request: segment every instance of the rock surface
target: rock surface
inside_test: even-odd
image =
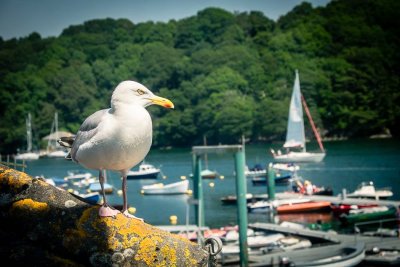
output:
[[[98,216],[99,205],[91,205],[82,201],[65,191],[52,186],[40,179],[35,179],[24,173],[0,165],[0,255],[2,263],[7,262],[12,266],[18,265],[33,266],[195,266],[206,266],[208,253],[196,244],[135,219],[129,219],[120,213],[114,218],[110,217],[104,218]]]

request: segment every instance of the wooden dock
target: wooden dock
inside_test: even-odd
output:
[[[377,237],[357,235],[348,235],[326,232],[304,229],[296,229],[268,223],[255,223],[248,226],[255,230],[257,230],[281,233],[288,235],[295,235],[310,239],[323,239],[328,242],[302,250],[286,251],[282,251],[270,253],[264,255],[250,256],[250,262],[255,262],[254,264],[250,264],[250,266],[265,266],[262,264],[279,263],[283,257],[290,257],[300,253],[314,254],[321,250],[337,249],[337,247],[354,244],[364,244],[366,250],[370,250],[375,247],[379,247],[381,249],[395,249],[400,250],[400,237]]]

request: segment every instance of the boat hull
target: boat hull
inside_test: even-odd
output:
[[[353,214],[342,214],[339,218],[343,224],[352,224],[360,222],[372,221],[379,220],[387,218],[395,218],[397,214],[397,210],[393,205],[386,210],[381,211],[377,210],[375,213],[373,210],[378,208],[368,208],[362,209],[359,213]]]
[[[278,214],[287,213],[306,212],[310,212],[324,210],[330,209],[331,202],[322,201],[320,202],[314,202],[298,203],[290,205],[284,205],[277,207],[277,210]]]
[[[69,154],[65,151],[59,150],[51,152],[47,153],[49,154],[44,155],[49,158],[64,158]]]
[[[276,155],[274,155],[274,162],[283,163],[310,163],[312,162],[317,163],[323,161],[326,155],[325,153],[321,153],[303,152],[289,152],[288,154]]]
[[[180,182],[164,185],[157,184],[153,185],[145,186],[142,187],[142,192],[143,194],[154,195],[166,195],[179,194],[183,194],[187,193],[189,186],[189,181],[185,180]]]
[[[127,175],[127,179],[157,179],[158,175],[161,172],[157,171],[153,171],[155,172],[143,173],[132,173]]]
[[[274,178],[276,184],[285,184],[289,183],[292,178],[292,175],[288,174],[289,175],[284,175],[277,177]],[[265,177],[253,177],[252,180],[253,185],[265,185],[267,182],[267,178]]]

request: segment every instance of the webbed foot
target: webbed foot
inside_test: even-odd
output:
[[[102,205],[99,210],[99,216],[104,217],[114,217],[121,212],[107,205]]]

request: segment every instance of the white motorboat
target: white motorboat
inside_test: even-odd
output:
[[[26,152],[24,153],[20,153],[14,156],[15,159],[18,160],[37,160],[39,158],[39,154],[38,153],[30,152]]]
[[[358,187],[353,193],[347,194],[347,197],[358,198],[364,198],[383,199],[388,198],[392,196],[393,196],[393,194],[391,190],[387,189],[376,189],[372,181],[367,183],[363,182]]]
[[[157,168],[150,164],[146,163],[143,162],[143,163],[139,165],[139,169],[137,170],[130,170],[127,174],[127,179],[156,179],[161,171],[161,170]]]
[[[75,171],[68,171],[68,176],[65,176],[64,179],[68,181],[68,180],[87,179],[91,178],[92,176],[93,175],[89,172],[81,171],[82,170],[79,170]]]
[[[189,185],[189,181],[188,180],[184,180],[174,183],[168,184],[158,183],[150,185],[144,186],[142,187],[141,192],[143,194],[184,194],[188,192]]]
[[[267,174],[267,170],[263,168],[262,167],[262,166],[257,165],[250,169],[246,164],[245,169],[245,176],[250,177],[254,177],[265,176]]]
[[[300,169],[299,165],[297,165],[290,163],[273,163],[272,167],[274,170],[281,171],[287,171],[294,172],[299,170]]]
[[[274,208],[276,208],[283,205],[290,205],[304,203],[310,202],[311,200],[307,198],[296,198],[292,199],[282,199],[278,200],[270,201],[261,200],[254,203],[250,203],[247,205],[249,213],[250,212],[261,212],[270,210]]]
[[[283,153],[279,151],[276,154],[274,150],[271,150],[275,162],[293,163],[294,162],[321,162],[324,158],[326,154],[319,134],[311,116],[304,98],[301,93],[300,88],[300,84],[298,71],[296,69],[295,76],[295,80],[290,104],[287,130],[286,141],[283,146],[288,153]],[[302,103],[305,110],[320,148],[321,152],[306,152],[306,144],[304,127],[303,112]],[[289,149],[298,149],[294,151]]]
[[[46,154],[46,157],[53,158],[65,158],[68,154],[69,153],[63,150],[55,150],[57,151],[53,151]]]

